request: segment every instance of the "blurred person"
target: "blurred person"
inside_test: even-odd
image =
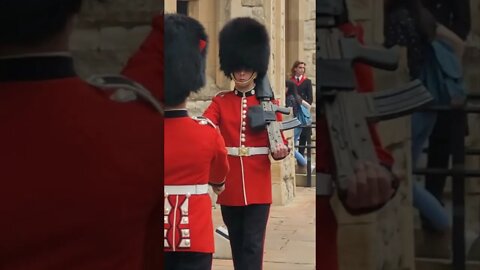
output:
[[[0,211],[4,221],[0,225],[0,268],[6,270],[55,269],[116,269],[160,269],[161,230],[163,162],[163,118],[156,107],[140,100],[122,103],[112,100],[110,93],[95,87],[79,78],[75,71],[69,49],[69,43],[75,20],[82,4],[82,0],[1,0],[0,5],[0,136],[2,182]],[[163,85],[163,73],[156,73],[156,86]],[[160,33],[164,18],[154,26],[152,33]],[[159,98],[161,91],[159,87],[150,90]]]
[[[424,5],[434,16],[437,21],[453,32],[465,43],[471,28],[471,24],[470,7],[469,0],[423,0]],[[448,168],[450,158],[452,155],[451,147],[452,141],[452,132],[447,132],[456,120],[455,115],[450,112],[438,112],[435,124],[428,140],[427,167],[432,168]],[[425,187],[443,206],[443,193],[446,181],[446,176],[438,175],[427,175],[425,178]],[[428,230],[434,230],[428,220],[424,218],[422,220],[424,228]],[[465,134],[468,135],[468,126]],[[463,104],[462,99],[459,104]]]
[[[165,38],[165,74],[167,79],[165,90],[164,110],[165,116],[164,144],[165,170],[164,234],[165,270],[210,270],[212,265],[212,255],[214,251],[214,234],[212,217],[211,200],[207,190],[210,183],[218,195],[223,191],[226,177],[229,168],[224,140],[214,124],[207,119],[190,117],[186,108],[187,99],[191,92],[198,92],[205,84],[205,70],[208,38],[202,25],[194,19],[183,15],[173,14],[167,14],[165,18],[164,34]]]
[[[292,66],[291,71],[291,76],[290,80],[294,82],[297,87],[297,91],[301,98],[305,101],[311,106],[313,103],[313,96],[312,83],[310,79],[308,79],[305,73],[306,71],[306,63],[302,61],[296,60]],[[312,136],[312,131],[310,127],[303,127],[300,136],[299,141],[299,145],[304,146],[307,144],[307,139]],[[304,153],[306,148],[300,146],[298,152],[305,157]]]
[[[407,48],[407,59],[410,77],[412,79],[420,79],[434,97],[434,104],[439,105],[462,106],[465,100],[466,91],[463,79],[463,72],[461,64],[464,48],[464,41],[453,32],[436,20],[432,13],[424,7],[420,1],[411,0],[407,1],[387,0],[385,4],[386,19],[385,26],[385,47],[399,45]],[[419,210],[422,217],[422,224],[426,239],[424,243],[428,245],[425,250],[421,248],[417,249],[417,254],[432,253],[430,246],[437,239],[450,239],[451,227],[450,220],[440,200],[435,198],[441,195],[430,193],[431,188],[423,189],[418,183],[413,182],[413,192],[414,206]],[[440,114],[443,119],[439,124],[438,119],[439,114],[435,112],[417,112],[412,115],[412,163],[415,168],[426,143],[431,136],[437,124],[444,125],[445,114]],[[449,249],[439,249],[436,256],[449,256]],[[460,130],[451,131],[449,127],[441,133],[460,132],[465,132]],[[452,145],[446,147],[442,145],[443,151],[450,152]],[[432,151],[438,150],[437,146],[433,145]],[[437,187],[442,184],[437,182],[433,185]],[[434,244],[435,248],[442,245]],[[428,164],[432,166],[431,159]],[[432,178],[438,179],[438,175]]]
[[[298,118],[300,120],[302,112],[302,106],[305,106],[309,111],[310,107],[310,104],[301,98],[297,92],[297,88],[295,83],[290,80],[286,80],[286,100],[285,98],[286,107],[291,107],[293,112],[293,116]],[[295,148],[294,155],[296,160],[299,167],[299,171],[304,172],[306,171],[307,161],[300,153],[297,148],[297,145],[299,145],[299,139],[303,129],[302,127],[296,127],[294,130],[294,142]]]

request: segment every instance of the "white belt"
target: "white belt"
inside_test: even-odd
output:
[[[316,177],[316,195],[327,196],[333,194],[333,179],[331,175],[317,172]]]
[[[164,186],[164,191],[165,195],[194,195],[207,194],[208,192],[208,184],[204,184],[202,185],[168,185]]]
[[[268,147],[226,147],[228,154],[234,156],[243,156],[262,155],[266,155],[270,153],[270,151]]]

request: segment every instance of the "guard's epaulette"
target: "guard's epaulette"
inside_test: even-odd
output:
[[[221,96],[222,96],[226,94],[227,93],[231,92],[233,90],[222,90],[224,91],[220,91],[214,95],[216,96],[214,97]]]
[[[163,110],[161,105],[157,99],[151,94],[152,93],[140,84],[124,76],[120,75],[94,75],[87,79],[87,81],[90,85],[94,86],[99,89],[107,91],[111,91],[114,93],[109,97],[113,100],[119,102],[129,102],[141,99],[145,101],[154,107],[158,111],[163,114]]]
[[[216,129],[217,127],[211,120],[205,117],[201,116],[193,116],[192,119],[196,121],[201,125],[209,125],[215,128]]]

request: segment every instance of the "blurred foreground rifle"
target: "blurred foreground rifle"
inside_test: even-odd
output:
[[[296,118],[281,122],[277,122],[276,113],[279,112],[283,114],[290,114],[290,109],[278,106],[272,103],[274,99],[274,93],[272,89],[267,76],[266,75],[256,81],[256,85],[255,92],[256,98],[260,101],[260,105],[250,107],[248,113],[250,125],[253,130],[261,130],[266,128],[268,134],[270,149],[271,153],[275,149],[277,144],[283,144],[283,140],[281,134],[281,130],[285,130],[292,129],[301,125],[301,122]]]
[[[346,15],[344,0],[316,0],[317,12],[316,30],[317,38],[317,57],[316,61],[317,75],[317,97],[327,121],[336,168],[334,180],[340,199],[344,202],[349,184],[348,179],[355,173],[354,166],[357,161],[369,161],[378,164],[378,160],[368,127],[368,123],[395,118],[409,114],[418,108],[432,101],[432,97],[424,86],[417,80],[393,89],[365,94],[361,94],[355,91],[356,81],[353,64],[359,62],[378,68],[386,70],[395,70],[398,65],[398,52],[393,50],[368,48],[361,45],[355,37],[347,37],[336,27],[341,24],[342,16]]]

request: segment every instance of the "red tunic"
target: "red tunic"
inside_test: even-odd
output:
[[[157,15],[152,22],[152,30],[147,37],[138,50],[129,60],[122,73],[123,73],[135,81],[140,83],[151,92],[155,97],[161,101],[163,101],[163,78],[164,74],[163,57],[163,26],[164,20],[162,15]]]
[[[218,196],[218,203],[222,205],[231,206],[243,206],[253,204],[271,204],[272,200],[271,181],[271,164],[268,154],[262,155],[244,156],[242,157],[229,155],[228,159],[230,166],[230,171],[226,179],[225,191]],[[267,131],[263,130],[258,132],[253,131],[249,126],[248,117],[242,118],[244,111],[247,112],[249,107],[259,105],[257,98],[253,95],[243,98],[235,94],[233,90],[214,97],[212,102],[203,115],[208,118],[216,125],[218,125],[227,147],[239,147],[242,145],[246,147],[269,147]],[[246,99],[246,107],[243,107],[243,99]],[[241,134],[245,134],[243,143]],[[281,116],[277,114],[277,119],[281,119]],[[245,119],[245,125],[241,124]]]
[[[317,269],[328,270],[338,270],[337,251],[337,225],[333,210],[331,209],[329,196],[317,196],[316,202],[317,212],[316,249]],[[333,174],[335,167],[326,120],[324,117],[317,117],[317,125],[316,134],[318,143],[316,149],[317,153],[316,158],[316,170],[320,173]],[[362,64],[355,64],[354,66],[357,82],[357,92],[370,92],[374,90],[374,84],[373,71],[369,66]],[[387,166],[391,166],[393,162],[391,155],[383,149],[381,142],[375,128],[375,125],[370,125],[370,132],[379,160]],[[361,25],[344,24],[339,28],[348,36],[356,36],[359,41],[363,44],[363,29]]]
[[[123,69],[122,74],[141,84],[152,93],[154,97],[163,102],[164,73],[163,58],[163,43],[164,19],[162,13],[159,15],[155,16],[152,21],[152,29],[148,36],[142,43],[140,47],[129,60],[127,64]],[[163,265],[162,256],[159,256],[163,249],[162,232],[161,228],[163,220],[161,216],[161,210],[163,213],[163,203],[157,207],[157,215],[153,218],[155,225],[150,227],[149,236],[146,240],[145,249],[147,254],[146,259],[147,269],[158,269]],[[157,139],[161,142],[163,152],[163,131]],[[161,169],[163,172],[163,154],[159,161],[161,165]],[[158,180],[163,186],[163,177]]]
[[[293,76],[289,79],[293,82],[298,86],[302,84],[306,79],[308,79],[306,75],[304,75],[306,74],[302,75],[302,79],[298,81],[297,81],[295,76]]]
[[[209,183],[222,183],[228,171],[227,153],[223,139],[215,127],[203,121],[197,121],[187,116],[185,110],[185,115],[169,118],[166,113],[165,124],[165,150],[164,154],[165,160],[165,186],[174,185],[205,185]],[[188,198],[184,195],[169,195],[165,204],[166,209],[171,209],[165,215],[164,231],[165,235],[165,251],[177,251],[214,253],[214,246],[212,216],[212,205],[209,193],[197,195],[192,195]],[[189,239],[189,245],[182,247],[181,242]],[[182,214],[181,207],[188,208],[188,213]],[[184,216],[189,218],[186,222],[182,223]],[[187,234],[182,236],[182,231]]]
[[[0,183],[1,212],[0,233],[0,270],[76,270],[93,269],[111,270],[153,269],[145,267],[146,239],[161,241],[161,238],[149,233],[159,228],[158,215],[154,209],[162,204],[163,192],[160,180],[163,176],[162,165],[162,119],[154,109],[140,102],[116,103],[74,75],[61,78],[43,78],[39,75],[36,79],[26,79],[0,82]],[[42,64],[42,74],[59,67]],[[28,65],[21,74],[25,75],[25,70],[35,73],[39,70],[29,70]]]

